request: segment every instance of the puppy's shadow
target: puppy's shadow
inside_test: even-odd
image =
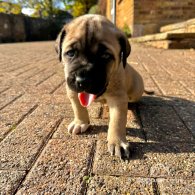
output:
[[[144,96],[139,103],[133,104],[129,104],[127,108],[135,110],[136,117],[139,122],[142,134],[145,139],[143,143],[133,142],[131,143],[133,150],[133,158],[145,158],[144,154],[149,152],[156,153],[190,153],[194,152],[193,146],[194,140],[193,130],[195,127],[195,122],[193,118],[195,115],[195,102],[181,98],[177,97],[165,96]],[[137,135],[137,133],[131,136]]]
[[[193,140],[193,130],[195,126],[195,122],[193,118],[194,114],[195,102],[181,98],[177,97],[165,96],[144,96],[139,103],[128,103],[128,110],[133,113],[134,116],[136,116],[134,120],[128,119],[127,126],[127,137],[131,137],[130,143],[133,149],[132,154],[133,154],[132,158],[145,158],[144,154],[149,152],[156,153],[190,153],[194,152],[192,148]],[[92,126],[90,131],[85,134],[97,134],[98,136],[102,134],[106,134],[109,125],[99,125],[94,123]],[[136,128],[133,126],[136,125]]]

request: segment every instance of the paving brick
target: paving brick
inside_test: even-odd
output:
[[[8,90],[7,90],[1,93],[0,96],[0,110],[2,109],[14,101],[22,96],[22,93],[14,90],[15,89],[10,89]]]
[[[0,86],[0,95],[3,91],[4,92],[10,88],[9,86],[3,85],[4,86]],[[1,83],[1,82],[0,81],[0,83]]]
[[[39,85],[43,82],[50,77],[52,77],[55,73],[56,75],[56,71],[55,71],[51,69],[46,69],[45,71],[41,72],[40,72],[34,76],[29,79],[27,79],[27,81],[35,84],[35,85]]]
[[[20,88],[22,88],[19,90],[24,91],[25,91],[26,94],[36,95],[38,96],[46,94],[47,95],[48,93],[48,95],[50,94],[50,90],[52,90],[48,87],[49,88],[44,88],[42,89],[37,87],[33,85],[34,86],[28,86],[26,83],[23,87],[21,84]]]
[[[6,68],[6,72],[11,73],[12,73],[15,72],[13,73],[20,71],[18,70],[25,69],[27,66],[27,69],[30,65],[31,67],[31,64],[26,62],[20,63],[22,62],[18,63],[15,63],[14,66],[10,66]]]
[[[41,91],[44,91],[46,93],[54,93],[56,89],[60,87],[60,84],[61,86],[64,82],[64,78],[60,76],[59,76],[56,74],[53,75],[48,78],[45,79],[47,80],[42,80],[44,81],[37,84],[37,89]]]
[[[124,177],[104,176],[96,176],[92,177],[89,177],[88,181],[89,183],[87,191],[87,195],[93,195],[100,194],[102,195],[113,194],[155,194],[155,190],[153,189],[153,185],[155,185],[155,180],[150,178],[138,178]]]
[[[127,59],[129,64],[139,72],[142,76],[146,75],[149,76],[148,70],[143,66],[142,62],[140,62],[140,56],[138,56],[134,53],[136,52],[132,52],[128,59]]]
[[[84,138],[88,138],[98,140],[105,140],[107,139],[107,135],[108,125],[109,121],[106,119],[101,119],[91,118],[90,120],[91,122],[90,123],[91,125],[89,129],[84,133],[76,135],[72,135],[68,134],[68,132],[67,128],[71,121],[73,121],[73,118],[65,118],[56,131],[53,136],[53,138],[63,139],[69,137],[67,138],[79,139]],[[128,122],[126,130],[127,130],[127,139],[128,141],[137,142],[144,142],[144,137],[142,129],[133,127],[130,124],[130,122]]]
[[[69,124],[73,121],[73,118],[64,118],[60,125],[59,125],[58,129],[57,129],[52,137],[52,138],[57,139],[63,139],[70,138],[74,135],[70,135],[68,132],[68,129],[67,128]],[[80,138],[80,136],[75,136],[77,139],[77,137]]]
[[[195,67],[193,66],[194,64],[194,62],[190,62],[189,60],[185,60],[184,64],[185,63],[184,69],[185,68],[187,70],[188,74],[186,75],[189,75],[192,81],[193,81],[193,79],[195,75],[194,70],[195,72]],[[189,79],[188,76],[184,77],[186,78],[183,78],[184,80],[187,79],[185,80]]]
[[[155,95],[143,95],[139,102],[138,103],[139,106],[157,106],[155,105],[161,106],[165,106],[170,105],[171,100],[167,97]]]
[[[140,106],[139,108],[143,127],[145,132],[146,132],[146,137],[148,141],[153,142],[167,142],[180,141],[178,142],[184,141],[188,142],[193,140],[192,136],[189,132],[174,110],[171,106]]]
[[[69,104],[70,102],[66,95],[66,94],[61,95],[55,94],[40,94],[42,95],[38,94],[40,95],[36,98],[38,99],[40,104]]]
[[[59,116],[63,116],[69,118],[73,118],[74,116],[71,104],[70,103],[67,99],[65,103],[63,103],[63,99],[60,99],[63,97],[55,97],[52,99],[53,96],[49,97],[45,96],[45,100],[44,97],[44,96],[42,96],[42,103],[40,103],[38,109],[34,112],[32,116],[37,115],[41,116],[42,115],[45,117]],[[88,109],[90,117],[91,118],[99,118],[99,117],[101,110],[100,106],[98,105],[94,105],[96,106],[93,106]],[[59,103],[58,101],[59,98]]]
[[[24,94],[26,95],[22,96],[21,101],[28,102],[34,102],[41,105],[42,104],[53,104],[51,105],[60,104],[68,104],[66,103],[70,101],[69,100],[68,101],[66,96],[67,95],[62,95],[46,94],[38,94],[34,95],[30,94]]]
[[[26,65],[22,66],[22,68],[19,68],[14,71],[13,75],[17,77],[19,77],[25,74],[30,74],[28,73],[32,74],[32,72],[36,71],[37,67],[34,66],[34,64],[24,64]]]
[[[185,95],[191,94],[190,92],[186,90],[186,89],[182,84],[177,81],[169,79],[165,79],[161,78],[160,79],[155,76],[153,77],[156,82],[163,93],[163,95],[170,95],[168,96],[174,95],[186,94]]]
[[[29,80],[38,74],[42,73],[48,69],[49,68],[45,67],[39,66],[41,67],[36,67],[36,69],[32,71],[25,73],[24,73],[18,77],[18,78],[20,82],[20,83],[24,83],[24,81],[30,83],[30,81]]]
[[[2,195],[13,194],[16,190],[18,187],[20,183],[24,177],[26,173],[24,172],[26,171],[14,171],[4,170],[0,170],[0,195]]]
[[[10,132],[10,130],[13,129],[11,128],[15,126],[10,127],[10,126],[5,123],[1,121],[0,122],[0,141],[5,137],[8,132]]]
[[[36,159],[36,157],[40,150],[51,134],[55,129],[56,126],[59,122],[59,118],[57,119],[52,119],[48,120],[48,118],[40,117],[29,117],[21,123],[4,139],[0,143],[0,169],[10,169],[25,170],[29,169],[32,165],[32,164]]]
[[[51,73],[50,77],[55,77],[51,79],[49,78],[44,78],[47,80],[44,80],[44,79],[39,82],[42,82],[38,85],[36,85],[37,82],[40,83],[37,81],[33,81],[29,80],[25,81],[22,79],[20,80],[19,78],[19,84],[23,91],[30,94],[51,94],[55,92],[64,82],[63,76],[59,78],[59,76],[54,74],[55,73]],[[55,83],[54,81],[55,79]],[[39,78],[40,80],[40,77]]]
[[[188,61],[183,59],[180,56],[180,59],[176,58],[173,54],[171,57],[172,59],[170,60],[169,58],[168,62],[169,64],[172,60],[172,65],[168,68],[170,73],[171,73],[172,78],[180,80],[193,80],[194,76],[195,76],[194,72],[194,68],[193,65],[191,65]],[[178,71],[178,67],[179,69],[181,71]],[[177,70],[177,74],[175,74],[176,72]]]
[[[160,191],[161,194],[181,194],[190,195],[195,194],[195,190],[194,185],[195,187],[195,183],[194,179],[192,180],[176,179],[157,179],[157,181]]]
[[[181,84],[185,87],[186,87],[187,90],[191,92],[191,94],[195,96],[195,86],[194,88],[195,84],[195,80],[189,80],[187,81],[180,81]]]
[[[169,75],[167,73],[161,66],[157,60],[157,59],[147,52],[145,53],[141,56],[140,63],[142,63],[142,64],[146,70],[151,74],[149,75],[160,75],[165,78],[169,77]]]
[[[58,104],[41,103],[40,103],[37,109],[33,112],[31,116],[34,117],[42,117],[46,118],[50,119],[48,118],[65,117],[73,117],[73,112],[71,108],[71,105],[67,104],[60,103]]]
[[[195,138],[195,122],[194,118],[195,114],[195,103],[193,102],[191,103],[190,103],[186,106],[175,106],[175,109],[181,118],[184,122],[184,123],[187,127],[192,133],[194,136]]]
[[[89,129],[85,132],[77,135],[70,135],[67,128],[71,121],[72,123],[73,119],[74,118],[65,118],[62,122],[59,127],[56,131],[53,136],[53,138],[62,139],[81,139],[85,138],[94,139],[101,139],[101,138],[105,139],[106,137],[106,135],[105,135],[108,128],[107,123],[108,125],[108,121],[107,120],[97,119],[91,119],[91,125]]]
[[[44,70],[45,72],[48,68],[43,66],[37,67],[34,65],[31,70],[19,73],[18,72],[17,79],[19,84],[29,85],[33,85],[35,83],[31,81],[33,81],[33,77],[34,77],[39,74],[43,73],[44,75]]]
[[[1,85],[2,86],[10,86],[14,85],[17,81],[16,81],[15,77],[7,73],[3,73],[3,77],[1,79],[1,83],[0,81]]]
[[[143,131],[140,125],[140,122],[136,115],[136,104],[130,104],[129,102],[127,116],[126,133],[127,136],[126,137],[128,141],[137,142],[143,142],[145,139],[145,135],[144,137]],[[109,110],[107,106],[104,106],[103,114],[102,115],[103,119],[106,119],[107,121],[106,125],[108,126],[109,122]],[[99,139],[103,139],[106,140],[107,136],[107,131],[100,132]]]
[[[59,88],[55,90],[54,94],[61,95],[67,94],[66,93],[66,87],[64,82]]]
[[[89,117],[92,118],[97,118],[95,119],[101,118],[102,110],[103,110],[103,106],[99,103],[93,103],[92,105],[87,108],[89,113]]]
[[[95,102],[88,108],[91,122],[91,127],[87,132],[74,136],[67,134],[67,127],[74,117],[71,105],[66,94],[65,87],[63,65],[59,63],[54,50],[54,42],[34,42],[32,43],[24,43],[0,45],[0,157],[0,190],[8,194],[16,193],[21,194],[85,194],[110,194],[156,194],[195,194],[192,190],[194,175],[194,154],[192,137],[194,133],[194,72],[195,56],[193,50],[159,50],[141,45],[132,44],[132,52],[128,61],[143,77],[146,90],[154,90],[154,95],[145,94],[139,103],[129,105],[129,110],[127,116],[127,140],[132,144],[132,158],[128,161],[121,161],[107,152],[106,142],[109,117],[108,108]]]
[[[150,76],[148,77],[147,75],[147,79],[146,77],[145,79],[143,75],[144,86],[146,91],[151,91],[156,95],[162,95],[162,93],[158,86],[156,84]],[[145,92],[144,95],[147,95]]]
[[[140,122],[136,115],[137,115],[136,112],[136,104],[132,103],[130,103],[128,104],[127,119],[127,126],[130,127],[139,129],[140,127]],[[108,106],[105,105],[103,108],[102,118],[105,119],[109,119],[109,110]]]
[[[98,141],[97,146],[96,153],[94,159],[93,173],[103,175],[116,175],[120,176],[122,175],[134,177],[153,177],[176,178],[194,178],[193,172],[194,166],[193,160],[195,159],[194,149],[194,145],[190,144],[171,144],[165,143],[167,144],[157,143],[131,143],[133,152],[131,157],[129,161],[121,161],[119,158],[111,156],[108,152],[106,142],[102,141]]]
[[[178,55],[173,55],[166,57],[165,58],[163,61],[163,66],[165,66],[168,71],[173,79],[182,80],[192,80],[194,76],[194,69],[193,65],[191,66],[192,65],[188,63],[188,59],[183,60],[184,56],[183,54],[177,54],[181,56],[179,58],[175,57]],[[193,55],[195,54],[190,54]],[[193,63],[194,65],[194,62]]]
[[[35,109],[36,109],[37,105],[34,103],[28,102],[30,103],[22,103],[19,98],[19,100],[14,102],[13,104],[9,105],[4,109],[0,111],[0,130],[1,128],[0,135],[0,140],[2,140],[9,131],[14,130],[19,123],[30,113]]]
[[[70,139],[66,140],[51,140],[48,144],[35,164],[26,178],[24,182],[16,195],[23,194],[29,194],[33,193],[38,194],[69,194],[83,194],[86,184],[85,177],[89,175],[88,169],[91,163],[92,154],[94,145],[94,141],[87,139],[88,140],[83,139],[79,140]]]
[[[179,106],[186,107],[184,106],[190,107],[194,107],[194,97],[191,95],[178,95],[180,96],[174,95],[176,96],[166,96],[166,102],[167,104],[175,107]]]

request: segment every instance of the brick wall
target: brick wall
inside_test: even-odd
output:
[[[137,35],[150,34],[154,33],[159,32],[161,26],[186,20],[191,18],[195,18],[195,0],[184,0],[186,1],[178,0],[134,0],[134,34]],[[130,5],[129,8],[131,9]]]
[[[123,28],[126,23],[130,28],[132,28],[133,20],[134,16],[133,18],[134,11],[133,6],[134,8],[133,1],[134,0],[125,0],[121,1],[118,1],[116,5],[116,23],[119,28]],[[131,9],[128,8],[130,7]]]
[[[159,32],[161,26],[169,24],[186,20],[191,18],[195,18],[195,0],[184,0],[186,1],[180,0],[116,0],[116,19],[117,17],[116,23],[118,27],[123,28],[125,23],[128,24],[132,31],[134,36],[149,34]],[[111,0],[107,0],[107,17],[110,18],[110,4]]]
[[[106,16],[110,21],[111,19],[111,1],[109,0],[107,0],[106,7]]]
[[[126,24],[130,26],[132,26],[133,22],[133,9],[129,9],[129,7],[133,8],[133,0],[124,0],[122,1],[117,1],[116,12],[117,13],[116,22],[117,26],[122,29],[124,26]],[[107,0],[106,7],[106,15],[108,19],[112,20],[111,12],[112,6],[112,0]]]

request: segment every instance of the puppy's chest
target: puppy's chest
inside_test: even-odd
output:
[[[103,96],[98,97],[96,100],[95,98],[95,102],[98,102],[104,104],[107,102],[105,97]]]

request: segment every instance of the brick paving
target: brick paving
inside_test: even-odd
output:
[[[195,50],[162,50],[134,44],[132,46],[132,53],[128,60],[143,76],[146,88],[156,92],[153,96],[145,95],[139,103],[129,105],[127,128],[127,139],[132,143],[133,153],[130,161],[121,161],[116,157],[111,157],[107,151],[106,140],[106,135],[108,120],[108,107],[95,102],[89,109],[92,126],[89,131],[81,135],[71,136],[67,133],[67,126],[73,118],[73,113],[65,91],[65,84],[62,64],[58,63],[54,48],[54,42],[36,42],[32,43],[21,43],[0,45],[0,194],[78,194],[183,194],[195,194],[195,177],[194,173],[195,157],[194,150],[195,122],[194,118],[195,114]]]

